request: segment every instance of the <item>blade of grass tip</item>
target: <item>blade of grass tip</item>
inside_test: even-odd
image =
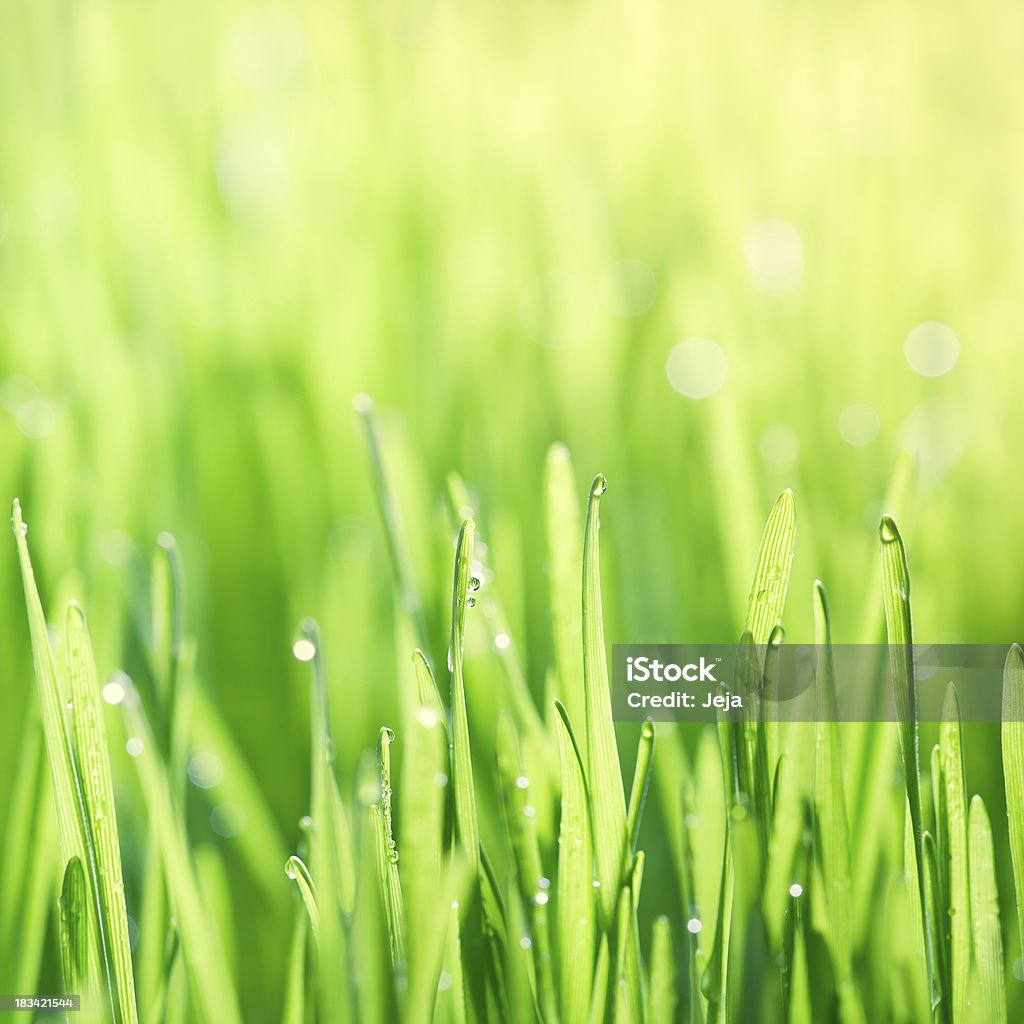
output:
[[[580,754],[565,707],[557,700],[553,702],[561,765],[562,799],[558,854],[558,883],[557,898],[561,1017],[564,1024],[578,1024],[589,1019],[595,935],[594,864],[591,833],[590,803]],[[547,893],[540,894],[536,897],[547,902]]]
[[[841,741],[836,700],[836,678],[832,642],[830,609],[824,584],[819,580],[814,583],[813,601],[817,658],[815,677],[815,757],[813,797],[817,830],[817,861],[824,882],[823,889],[828,926],[827,936],[835,968],[840,998],[840,1016],[845,1024],[858,1024],[864,1018],[853,976],[851,937],[851,868],[850,835],[843,782]]]
[[[748,601],[744,631],[750,633],[756,646],[760,648],[767,644],[773,630],[780,624],[788,590],[795,545],[795,504],[792,489],[786,489],[777,499],[768,517],[758,550]]]
[[[92,880],[98,895],[100,934],[103,958],[112,965],[119,1010],[116,1018],[127,1023],[137,1021],[135,989],[124,889],[119,837],[107,740],[91,643],[84,614],[73,601],[68,609],[66,623],[67,660],[72,704],[73,748],[88,815],[88,826],[97,874]]]
[[[926,965],[933,1009],[941,1002],[943,1019],[948,1011],[948,1002],[942,1000],[938,984],[936,953],[931,944],[931,910],[927,898],[924,860],[923,815],[921,794],[917,694],[914,668],[909,573],[905,548],[897,526],[891,516],[885,515],[879,527],[883,584],[883,596],[890,665],[910,818],[914,841],[918,889],[925,939]]]
[[[444,840],[448,760],[448,747],[443,720],[434,708],[425,705],[418,708],[411,723],[403,766],[401,814],[401,852],[404,869],[400,876],[404,886],[407,928],[411,940],[408,945],[408,985],[405,1020],[413,1022],[430,1019],[436,994],[447,926],[447,907],[438,908]]]
[[[60,942],[62,969],[66,992],[76,993],[85,981],[88,968],[89,918],[86,882],[81,860],[75,856],[68,863],[65,869],[59,901]]]
[[[70,738],[65,713],[65,700],[58,681],[55,661],[50,647],[45,616],[43,612],[27,546],[27,524],[23,521],[19,501],[15,498],[12,508],[12,523],[17,545],[25,595],[34,665],[41,710],[43,728],[59,825],[61,853],[64,865],[77,855],[84,862],[85,852],[80,827],[77,788],[73,773]]]
[[[584,678],[586,715],[587,780],[590,796],[602,918],[606,929],[611,926],[625,868],[628,843],[625,801],[621,771],[611,711],[601,597],[599,535],[600,521],[599,515],[600,501],[607,488],[607,480],[599,473],[593,481],[589,494],[584,541],[582,605]]]
[[[492,646],[500,655],[499,661],[508,685],[507,699],[524,733],[530,737],[541,752],[546,753],[550,747],[550,738],[546,731],[530,689],[517,651],[510,638],[508,620],[499,592],[489,586],[487,615],[484,622],[488,629]],[[468,489],[459,474],[450,473],[448,477],[448,495],[454,519],[458,523],[474,515]],[[490,579],[492,574],[487,570],[482,554],[488,547],[483,542],[477,526],[474,549],[469,586],[471,591],[478,590],[485,579]],[[476,602],[474,596],[470,608]]]
[[[475,866],[479,865],[479,832],[476,808],[463,670],[466,614],[475,532],[473,519],[463,521],[458,537],[453,581],[451,634],[449,652],[449,669],[451,673],[452,755],[452,773],[458,837],[466,855]]]
[[[640,740],[638,746],[634,775],[627,814],[628,849],[631,855],[636,849],[640,826],[650,780],[650,775],[655,739],[655,727],[653,721],[645,721],[642,726]]]
[[[986,808],[980,796],[973,796],[969,812],[969,856],[971,916],[975,958],[980,979],[980,992],[982,1003],[980,1019],[995,1024],[1006,1021],[1006,997],[1004,983],[1004,958],[1000,924],[998,895],[991,828]]]
[[[347,953],[341,914],[352,914],[354,899],[354,852],[334,772],[335,757],[329,712],[326,671],[319,628],[314,620],[306,619],[302,628],[303,638],[312,648],[311,743],[311,822],[309,829],[309,869],[318,886],[320,914],[318,953],[318,999],[320,1010],[328,1020],[347,1020],[350,1013],[349,990],[346,980]]]
[[[607,998],[610,963],[610,957],[608,939],[606,934],[601,936],[593,977],[588,1024],[604,1024]]]
[[[530,812],[530,779],[523,774],[521,753],[518,738],[509,716],[503,714],[499,719],[497,735],[497,755],[502,815],[512,859],[519,896],[526,915],[539,1004],[543,1020],[554,1022],[558,1020],[557,1003],[552,968],[550,930],[548,920],[548,901],[545,897],[550,886],[550,880],[544,877],[536,826],[536,815]]]
[[[97,933],[101,927],[98,891],[92,883],[95,865],[88,811],[75,759],[69,717],[65,712],[65,698],[58,679],[56,663],[49,641],[47,626],[36,583],[26,540],[28,528],[22,517],[20,504],[16,498],[12,506],[12,526],[15,535],[24,590],[35,674],[51,780],[57,814],[62,866],[78,856],[84,868],[88,865],[87,890],[90,912],[97,915],[94,925]],[[119,1013],[113,966],[105,958],[101,959],[99,943],[89,943],[90,979],[101,977],[112,1015]]]
[[[1001,738],[1003,773],[1008,822],[1009,839],[1015,887],[1019,941],[1024,951],[1024,651],[1018,644],[1010,646],[1004,665]]]
[[[426,656],[423,651],[417,648],[413,655],[419,707],[431,709],[441,723],[447,723],[446,715],[435,679]]]
[[[551,611],[555,667],[560,697],[572,721],[586,722],[584,679],[579,638],[582,633],[582,610],[578,595],[582,568],[581,562],[582,536],[577,491],[568,447],[559,443],[551,446],[547,454],[544,473],[545,519],[549,573],[549,599]],[[586,735],[579,737],[582,758],[587,765]]]
[[[615,988],[615,1024],[639,1024],[645,1020],[646,1003],[640,964],[639,939],[636,914],[644,867],[644,855],[642,851],[636,854],[630,882],[622,887],[617,912],[617,940],[616,944],[617,962],[617,984]]]
[[[384,527],[386,540],[402,607],[415,624],[418,645],[424,650],[429,650],[428,636],[420,598],[412,568],[412,563],[398,505],[388,481],[384,451],[374,404],[369,395],[359,394],[353,400],[353,405],[364,426],[378,504]]]
[[[939,744],[944,790],[945,819],[943,823],[948,853],[948,920],[951,976],[954,1022],[966,1021],[966,1002],[971,960],[970,892],[968,859],[968,810],[960,708],[955,686],[950,682],[943,710],[943,720],[939,727]]]
[[[169,781],[152,733],[144,716],[137,692],[131,690],[122,703],[129,732],[129,751],[134,756],[151,823],[157,837],[193,992],[202,1020],[212,1024],[241,1024],[236,995],[216,926],[206,911],[191,856],[183,823],[174,806]]]
[[[380,775],[381,795],[380,803],[371,808],[377,831],[377,862],[382,898],[388,925],[389,950],[393,967],[397,968],[404,960],[404,935],[405,931],[404,904],[398,868],[398,853],[394,839],[392,820],[391,745],[394,740],[394,733],[389,727],[381,727],[378,743],[378,762]]]
[[[677,999],[675,989],[675,967],[671,927],[668,916],[662,915],[655,920],[652,931],[648,1021],[652,1024],[671,1024],[675,1019],[675,1010]]]
[[[309,871],[304,862],[297,856],[292,855],[285,863],[285,873],[288,878],[295,881],[307,913],[311,930],[315,940],[319,940],[320,920],[316,888]]]

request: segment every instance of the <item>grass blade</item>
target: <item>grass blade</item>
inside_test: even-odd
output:
[[[135,989],[122,872],[120,845],[107,741],[92,649],[85,618],[79,606],[73,602],[68,608],[66,624],[67,660],[71,691],[74,758],[88,816],[86,841],[96,872],[93,878],[99,912],[99,938],[103,960],[111,966],[118,1007],[115,1019],[130,1024],[137,1021]]]
[[[668,916],[662,915],[655,920],[652,931],[648,1021],[652,1024],[671,1024],[675,1019],[675,1008],[677,999],[675,989],[675,968],[671,927]]]
[[[971,800],[969,815],[969,848],[971,919],[976,963],[980,980],[980,1017],[973,1018],[996,1024],[1006,1021],[1006,1000],[1003,976],[1003,953],[991,826],[984,803],[978,795]]]
[[[86,880],[81,860],[75,856],[68,863],[65,869],[59,902],[60,943],[65,992],[75,993],[85,981],[88,968],[89,919]]]
[[[971,910],[968,859],[968,812],[960,708],[955,687],[950,683],[943,710],[943,720],[939,727],[941,772],[944,790],[941,806],[944,811],[942,825],[948,870],[947,899],[949,912],[944,916],[949,934],[944,937],[948,945],[954,1022],[967,1021],[967,989],[971,966]]]
[[[584,678],[586,713],[587,779],[590,795],[602,917],[607,930],[613,919],[624,870],[628,842],[624,791],[611,711],[604,633],[600,579],[599,516],[600,501],[607,488],[607,480],[600,474],[594,479],[589,495],[584,542],[582,610]]]
[[[1015,887],[1019,942],[1024,950],[1024,650],[1015,643],[1010,647],[1005,660],[1003,678],[1003,698],[1001,736],[1003,772],[1011,855]]]
[[[457,836],[466,856],[475,869],[479,867],[479,835],[463,672],[463,656],[465,640],[465,626],[475,531],[473,519],[467,519],[463,523],[458,536],[453,583],[451,635],[449,651],[449,669],[451,673],[452,757],[452,777],[455,802]]]
[[[152,825],[158,842],[181,938],[183,952],[200,1018],[208,1024],[240,1024],[241,1020],[220,937],[206,910],[191,856],[183,823],[175,808],[165,768],[158,754],[154,737],[143,714],[137,693],[131,692],[122,704],[131,738],[139,744],[135,758]]]
[[[558,888],[558,934],[560,977],[561,1020],[566,1024],[581,1024],[589,1018],[595,934],[594,864],[591,833],[590,804],[579,750],[564,706],[556,699],[554,706],[561,765],[562,803],[559,839]]]
[[[909,573],[905,548],[897,526],[891,516],[885,515],[880,525],[883,600],[890,659],[890,670],[896,707],[908,805],[915,853],[918,893],[922,914],[922,926],[924,931],[926,968],[933,1009],[941,1003],[943,1019],[948,1019],[948,1005],[940,988],[936,952],[932,944],[932,912],[927,895],[920,771],[917,698],[913,651]]]
[[[760,647],[767,644],[774,629],[780,624],[788,590],[795,544],[795,504],[792,489],[786,489],[777,499],[769,515],[759,546],[748,599],[744,632],[750,632],[755,646]]]
[[[315,939],[319,940],[320,920],[316,889],[308,869],[303,861],[297,856],[290,856],[285,865],[285,873],[288,878],[295,881],[307,913],[311,930]]]
[[[655,740],[655,727],[653,721],[646,721],[642,725],[635,766],[634,775],[627,814],[627,823],[628,849],[631,854],[635,851],[638,837],[641,820],[649,786],[652,760]]]
[[[583,670],[579,640],[582,633],[582,611],[579,597],[582,539],[577,490],[568,448],[561,444],[555,444],[549,449],[545,464],[544,494],[549,572],[549,592],[558,694],[573,722],[586,722],[586,704]],[[583,763],[587,764],[586,735],[577,738],[580,744]]]
[[[398,868],[398,852],[395,844],[392,823],[391,745],[394,740],[394,733],[389,727],[381,727],[378,743],[378,760],[380,776],[381,802],[372,806],[371,810],[377,834],[377,864],[382,898],[388,926],[389,949],[393,968],[404,962],[404,904]]]

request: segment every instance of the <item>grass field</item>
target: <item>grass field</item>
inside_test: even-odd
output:
[[[897,579],[906,542],[917,640],[1009,644],[1022,638],[1021,401],[1024,127],[1016,86],[1024,12],[1015,5],[700,3],[461,5],[436,1],[264,6],[0,0],[0,495],[20,499],[42,608],[26,607],[16,542],[0,544],[0,993],[60,991],[68,973],[129,1021],[132,989],[141,1022],[342,1020],[588,1019],[596,991],[615,1020],[931,1020],[923,935],[930,917],[938,1021],[1017,1019],[1024,1006],[1013,848],[1024,872],[1024,813],[1006,815],[1019,790],[1020,737],[992,726],[792,730],[776,788],[769,746],[751,732],[749,778],[722,779],[735,735],[611,725],[602,695],[603,648],[615,642],[736,642],[746,624],[763,644],[779,617],[794,641],[825,636],[824,581],[834,642],[879,642],[906,627]],[[786,487],[796,503],[795,558],[773,617],[747,611],[762,530]],[[894,516],[902,540],[879,544],[883,512]]]

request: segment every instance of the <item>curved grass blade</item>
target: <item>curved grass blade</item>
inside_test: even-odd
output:
[[[437,685],[428,661],[423,651],[418,648],[414,651],[413,659],[417,688],[419,706],[431,709],[442,723],[446,721],[446,716]]]
[[[562,803],[559,835],[558,896],[558,934],[560,981],[561,1020],[566,1024],[581,1024],[587,1020],[590,1013],[594,959],[595,925],[594,902],[594,863],[591,834],[590,803],[581,759],[570,721],[563,705],[557,699],[554,704],[562,777]]]
[[[605,933],[601,937],[594,971],[588,1024],[602,1024],[605,1020],[605,1012],[607,1001],[610,960],[608,938]]]
[[[68,863],[65,869],[59,901],[60,944],[62,968],[66,992],[75,993],[85,981],[88,968],[89,919],[88,900],[85,875],[81,860],[75,856]]]
[[[918,892],[924,932],[926,966],[933,1010],[941,1005],[943,1018],[947,1019],[949,1003],[942,998],[936,953],[931,940],[933,934],[932,911],[927,895],[920,771],[917,694],[914,665],[909,573],[905,548],[897,526],[891,516],[885,515],[879,528],[883,585],[883,600],[889,651],[890,670],[897,715],[908,805],[915,852]]]
[[[548,450],[544,473],[545,519],[549,573],[549,598],[551,610],[556,674],[559,690],[558,695],[572,720],[581,723],[586,721],[586,705],[583,669],[579,639],[582,633],[582,611],[579,596],[581,569],[582,534],[577,491],[568,448],[561,444],[555,444]],[[586,735],[577,738],[580,743],[583,764],[587,764]]]
[[[582,611],[584,679],[586,714],[587,780],[589,788],[602,917],[606,929],[611,926],[625,868],[628,843],[625,800],[611,709],[605,646],[600,579],[599,516],[600,501],[608,486],[603,475],[598,474],[593,481],[589,495],[584,542]]]
[[[980,981],[981,1015],[975,1018],[996,1024],[1006,1021],[1006,997],[1003,977],[1004,963],[991,826],[985,806],[980,796],[975,796],[971,801],[969,813],[969,847],[971,918],[976,963]]]
[[[618,903],[616,925],[616,952],[617,956],[614,1019],[617,1024],[641,1024],[645,1019],[646,1003],[640,964],[639,935],[636,916],[644,868],[644,855],[642,851],[635,856],[629,883],[623,886]]]
[[[1009,840],[1015,887],[1019,942],[1024,950],[1024,651],[1018,644],[1010,646],[1004,665],[1001,738],[1003,770],[1009,833]]]
[[[320,920],[316,889],[308,869],[303,861],[297,856],[290,856],[285,865],[285,873],[288,878],[295,881],[307,913],[311,930],[315,939],[319,940]]]

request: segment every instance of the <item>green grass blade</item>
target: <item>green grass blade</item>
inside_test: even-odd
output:
[[[1009,841],[1015,887],[1019,942],[1024,950],[1024,651],[1018,644],[1010,646],[1004,665],[1002,721],[1001,733],[1003,773],[1008,821]]]
[[[428,708],[433,711],[439,721],[443,723],[447,720],[437,685],[428,661],[423,651],[417,648],[413,656],[419,706]]]
[[[589,788],[602,916],[606,929],[612,922],[624,872],[628,842],[624,791],[612,717],[605,646],[600,577],[599,516],[600,501],[608,486],[605,478],[599,474],[594,480],[589,495],[584,542],[582,610],[584,675],[586,714],[587,780]]]
[[[639,1024],[645,1020],[646,1003],[640,959],[637,908],[642,882],[645,856],[640,850],[635,857],[629,883],[622,888],[617,910],[616,927],[616,963],[615,1008],[614,1021],[618,1024]]]
[[[442,889],[442,850],[444,845],[445,801],[447,788],[448,750],[443,720],[434,708],[424,705],[417,709],[410,726],[403,765],[399,824],[401,839],[402,873],[408,933],[408,991],[406,1003],[406,1018],[409,1022],[429,1019],[436,995],[448,918],[448,906],[439,905]]]
[[[88,898],[85,875],[81,860],[75,856],[68,863],[65,869],[59,903],[60,945],[65,992],[76,993],[85,982],[88,968],[89,918]]]
[[[27,525],[23,521],[19,502],[16,498],[12,507],[12,523],[17,544],[29,624],[34,666],[43,727],[59,826],[62,859],[65,864],[77,855],[84,864],[85,852],[80,826],[77,784],[74,777],[70,739],[65,713],[65,697],[61,691],[54,658],[50,647],[45,616],[40,601],[26,541]]]
[[[558,693],[572,721],[586,722],[586,704],[583,669],[579,639],[582,633],[582,612],[579,594],[582,566],[581,561],[582,537],[577,490],[568,448],[561,444],[555,444],[549,449],[546,460],[544,484],[550,606]],[[587,765],[586,734],[577,738],[580,744],[583,763]]]
[[[131,693],[122,704],[131,737],[142,744],[135,759],[152,826],[156,836],[181,937],[182,947],[200,1017],[207,1024],[240,1024],[241,1019],[220,936],[206,910],[191,856],[183,822],[175,809],[168,779],[153,736],[135,693]]]
[[[463,656],[465,640],[465,627],[475,532],[474,520],[468,519],[463,522],[458,536],[452,594],[451,634],[449,652],[449,667],[451,675],[452,757],[452,775],[455,803],[457,835],[465,854],[474,866],[479,865],[479,835],[463,671]]]
[[[588,1024],[604,1024],[607,1001],[610,960],[609,945],[607,935],[602,935],[598,951],[594,972],[588,1019]]]
[[[306,961],[307,935],[309,930],[308,913],[300,909],[296,914],[288,962],[288,972],[282,1018],[282,1024],[305,1024],[306,1016]]]
[[[671,924],[668,916],[662,915],[655,920],[652,931],[648,1021],[652,1024],[671,1024],[675,1019],[675,1010],[677,999],[675,988],[675,968]]]
[[[354,910],[355,857],[346,815],[338,791],[335,773],[335,757],[328,701],[327,680],[319,628],[314,620],[308,619],[303,624],[303,637],[313,645],[311,711],[311,821],[309,828],[309,870],[317,885],[319,913],[318,972],[318,1001],[321,1013],[331,1020],[346,1020],[350,1012],[350,1001],[346,975],[347,951],[342,923]]]
[[[285,863],[285,873],[287,877],[295,882],[300,894],[307,913],[311,930],[315,939],[319,940],[320,920],[316,889],[309,871],[304,862],[297,856],[292,855]]]
[[[950,683],[943,710],[943,720],[939,728],[939,747],[944,789],[942,830],[945,837],[946,857],[948,864],[948,914],[944,917],[947,922],[950,971],[954,1022],[967,1021],[967,989],[971,966],[971,914],[968,857],[968,811],[960,708],[955,687]]]
[[[550,880],[544,877],[536,826],[536,814],[531,812],[530,795],[531,781],[523,772],[519,741],[508,715],[499,718],[497,738],[497,755],[502,815],[513,864],[516,884],[528,926],[538,1002],[545,1020],[557,1021],[557,999],[552,971],[551,942],[548,917]]]
[[[655,740],[655,727],[653,721],[646,721],[642,725],[635,766],[634,775],[627,814],[627,823],[628,849],[631,854],[635,851],[644,807],[648,791]]]
[[[909,572],[905,548],[895,521],[886,514],[880,524],[883,600],[890,657],[890,671],[898,720],[898,730],[903,760],[906,791],[914,844],[918,889],[925,940],[926,965],[933,1008],[941,1004],[943,1015],[947,1014],[949,1005],[940,989],[936,953],[932,946],[932,912],[926,892],[926,875],[924,861],[923,814],[921,792],[917,697],[914,665]]]
[[[77,604],[73,603],[68,608],[66,624],[67,659],[72,705],[73,751],[87,812],[87,846],[91,846],[96,873],[93,879],[99,911],[99,938],[102,958],[112,972],[118,1007],[115,1019],[131,1024],[137,1020],[135,988],[125,900],[120,845],[107,740],[91,643],[84,615]]]
[[[397,968],[404,960],[404,938],[405,932],[404,905],[398,867],[398,853],[394,839],[392,819],[391,745],[394,740],[393,730],[383,726],[380,731],[378,743],[378,757],[381,791],[381,802],[372,806],[371,810],[377,834],[377,864],[383,904],[387,920],[389,949],[393,966]]]
[[[591,830],[590,806],[581,757],[567,713],[563,705],[556,700],[554,704],[561,768],[562,791],[557,894],[561,1019],[566,1024],[581,1024],[587,1020],[590,1012],[595,934],[594,863]]]
[[[759,546],[748,599],[744,631],[750,633],[756,646],[766,645],[775,627],[780,624],[788,590],[795,544],[795,504],[792,490],[786,489],[777,499],[769,515]]]
[[[353,404],[363,423],[375,486],[375,490],[402,610],[412,619],[415,626],[418,645],[424,650],[429,650],[428,636],[418,589],[416,585],[408,544],[397,501],[389,484],[380,430],[373,401],[368,395],[362,394],[354,397]]]
[[[969,813],[969,850],[971,917],[975,956],[980,981],[981,1015],[973,1018],[996,1024],[1006,1021],[1006,996],[1004,984],[1004,965],[997,885],[991,827],[982,797],[976,796],[971,801]]]
[[[852,911],[850,835],[843,782],[842,752],[836,705],[836,678],[832,646],[831,619],[826,590],[820,580],[814,586],[815,641],[818,653],[815,682],[816,721],[815,730],[814,805],[817,830],[817,864],[823,880],[823,892],[828,924],[826,933],[835,969],[840,998],[840,1013],[844,1024],[860,1024],[863,1014],[853,975],[851,939]],[[805,943],[802,933],[799,942]]]

